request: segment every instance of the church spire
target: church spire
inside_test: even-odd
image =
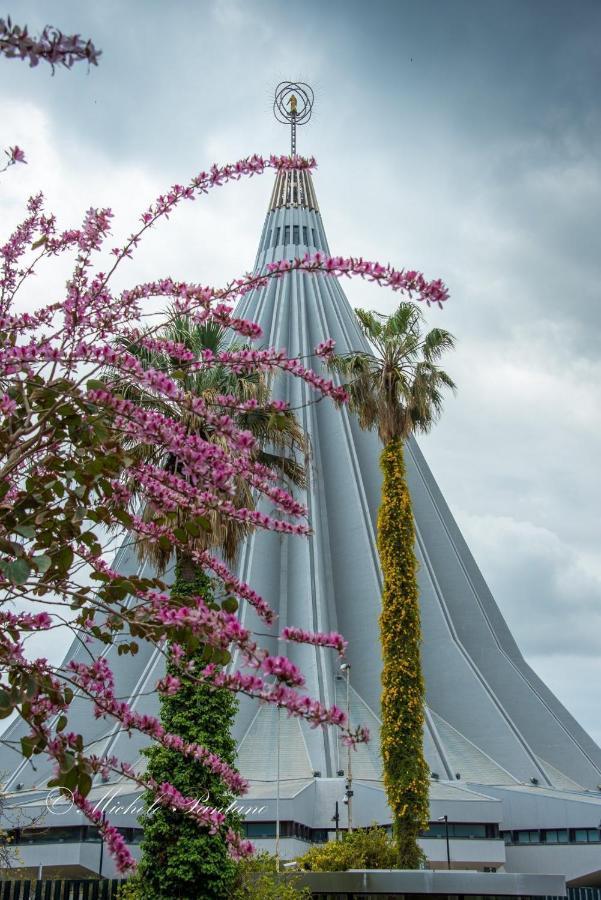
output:
[[[286,258],[302,257],[307,253],[313,254],[319,251],[329,254],[329,249],[320,213],[311,173],[308,169],[281,169],[276,175],[255,264],[255,271],[261,271],[266,264]],[[281,82],[276,89],[273,109],[275,118],[280,122],[290,126],[292,156],[296,156],[296,127],[305,124],[311,119],[314,96],[312,89],[305,83]]]
[[[275,118],[281,123],[290,125],[291,133],[291,156],[296,156],[297,151],[296,142],[296,129],[298,125],[306,124],[311,118],[314,99],[313,89],[307,84],[302,82],[280,82],[276,88],[273,109]]]
[[[305,83],[281,82],[276,88],[273,108],[275,118],[281,123],[290,125],[291,147],[291,155],[296,157],[297,149],[296,130],[298,125],[306,124],[311,119],[314,97],[311,87]],[[281,170],[277,175],[268,210],[273,211],[282,208],[298,207],[315,211],[319,209],[310,173],[306,170]]]

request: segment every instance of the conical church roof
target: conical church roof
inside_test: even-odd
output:
[[[601,777],[601,751],[524,661],[415,440],[409,440],[407,456],[408,477],[415,515],[423,632],[423,660],[429,710],[425,739],[429,764],[441,778],[460,778],[483,783],[556,783],[559,772],[580,786],[596,789]],[[311,390],[304,384],[288,382],[286,399],[301,409],[302,422],[311,442],[310,482],[306,494],[313,534],[307,541],[283,539],[260,532],[252,536],[243,549],[239,572],[277,609],[280,628],[290,623],[311,630],[340,630],[349,642],[354,725],[362,722],[378,730],[381,662],[378,635],[381,583],[375,536],[375,524],[380,488],[378,435],[362,432],[349,410],[336,411],[330,404],[311,404]],[[305,357],[323,340],[334,337],[338,353],[367,347],[339,280],[297,272],[245,297],[238,313],[261,324],[266,344],[286,347],[290,355]],[[257,271],[274,261],[329,249],[310,172],[278,174],[266,217],[255,266]],[[339,701],[340,676],[331,654],[314,647],[285,647],[307,674],[309,690],[327,703]],[[340,767],[340,752],[331,733],[313,732],[304,735],[312,769],[333,776]],[[242,748],[253,745],[253,756],[261,756],[259,735],[263,726],[261,715],[241,722]],[[360,767],[377,778],[377,747],[359,749]]]

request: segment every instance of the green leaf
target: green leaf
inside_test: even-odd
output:
[[[32,561],[37,570],[40,574],[44,574],[48,570],[51,565],[52,561],[50,557],[46,554],[42,554],[32,558]]]
[[[54,564],[61,574],[66,575],[68,572],[72,564],[74,556],[72,549],[69,545],[64,545],[54,556]]]
[[[228,597],[223,601],[222,606],[223,610],[229,613],[235,613],[238,609],[239,604],[235,597]]]
[[[103,381],[96,379],[91,379],[86,382],[86,387],[88,391],[98,391],[102,390],[102,391],[106,390],[106,385]]]
[[[5,573],[9,581],[16,585],[21,585],[26,583],[29,577],[30,571],[29,563],[23,559],[17,559],[7,564],[4,568]]]
[[[90,774],[86,772],[80,772],[79,776],[78,785],[78,789],[80,793],[84,796],[88,795],[92,787],[92,778]]]
[[[35,527],[28,525],[17,525],[14,529],[15,532],[23,537],[30,539],[35,537]]]
[[[30,700],[34,697],[37,692],[38,688],[38,680],[32,675],[28,675],[26,679],[24,686],[24,692],[26,697]]]
[[[72,771],[76,763],[75,755],[69,752],[66,752],[63,760],[60,764],[60,769],[61,773],[64,773]]]
[[[0,711],[5,710],[12,711],[13,705],[10,696],[8,692],[4,690],[0,690]]]
[[[20,739],[21,747],[21,752],[24,757],[29,758],[32,756],[35,747],[38,741],[37,737],[27,736]]]
[[[211,525],[209,519],[203,516],[200,516],[189,522],[186,522],[184,526],[187,532],[194,537],[198,537],[200,535],[200,531],[203,530],[207,532],[211,532]]]
[[[56,731],[59,732],[63,730],[66,726],[68,722],[68,720],[67,716],[63,715],[61,715],[58,720],[56,726]]]
[[[78,768],[74,765],[68,772],[62,776],[63,785],[71,791],[75,790],[77,786],[79,778],[79,772]]]
[[[171,542],[166,535],[162,535],[159,539],[158,543],[161,549],[167,551],[171,550],[172,546]]]

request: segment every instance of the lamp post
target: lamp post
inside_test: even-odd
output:
[[[335,824],[335,838],[337,842],[339,839],[339,824],[340,818],[339,809],[339,805],[338,801],[335,801],[335,814],[332,818],[332,820]]]
[[[439,817],[438,821],[444,821],[445,825],[446,848],[447,858],[447,866],[448,870],[451,870],[450,844],[449,840],[448,817],[446,814],[443,816]]]
[[[276,872],[280,873],[280,713],[281,711],[279,705],[277,708],[277,726],[276,749],[276,826],[275,849]]]
[[[102,878],[103,859],[104,851],[104,839],[103,835],[102,828],[99,828],[100,839],[101,845],[100,849],[99,870],[99,878]],[[103,827],[106,821],[106,811],[103,811],[101,821]]]
[[[347,769],[346,792],[346,797],[348,821],[348,831],[350,834],[353,830],[352,819],[352,799],[353,795],[352,782],[352,747],[350,742],[347,748]],[[346,709],[348,725],[350,729],[350,671],[351,667],[349,663],[343,663],[340,668],[345,673],[346,679]]]

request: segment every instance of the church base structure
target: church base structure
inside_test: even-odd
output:
[[[432,779],[429,828],[420,839],[429,870],[532,876],[556,876],[582,886],[601,884],[601,794],[591,794],[579,802],[571,793],[520,786],[510,789],[488,785],[466,784]],[[12,835],[20,860],[15,865],[21,877],[67,878],[118,877],[111,858],[102,852],[98,832],[70,802],[53,791],[17,791],[5,796],[3,814],[13,824]],[[244,818],[244,832],[259,850],[275,853],[277,830],[280,835],[280,855],[285,864],[304,854],[313,845],[337,839],[336,814],[338,810],[338,838],[348,829],[347,807],[343,803],[346,779],[315,777],[304,780],[283,780],[280,786],[251,781],[248,793],[237,801],[237,808]],[[123,781],[94,786],[89,800],[121,830],[135,858],[139,857],[142,832],[137,819],[142,810],[142,796]],[[357,780],[353,784],[353,828],[366,828],[375,823],[390,828],[391,817],[381,782]],[[524,889],[523,894],[538,895],[538,891]],[[562,891],[552,890],[547,896],[560,896]],[[512,891],[487,891],[493,894],[508,894]],[[17,816],[23,827],[13,828]]]

